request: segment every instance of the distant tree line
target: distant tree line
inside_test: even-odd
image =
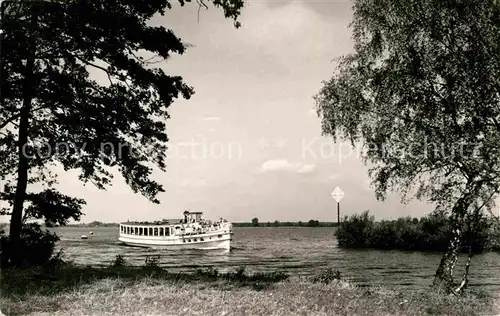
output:
[[[251,222],[234,222],[233,225],[235,227],[336,227],[338,223],[332,222],[321,222],[312,219],[306,222],[299,221],[297,222],[292,222],[288,221],[284,222],[277,221],[271,222],[259,222],[257,218],[253,218]],[[94,221],[89,223],[85,223],[69,224],[64,226],[73,227],[118,227],[120,223],[106,223],[98,221]]]
[[[306,222],[299,221],[297,222],[284,221],[284,222],[279,221],[269,222],[259,222],[258,218],[254,217],[250,222],[234,222],[233,225],[235,227],[336,227],[338,223],[332,222],[321,222],[312,219]]]
[[[65,226],[74,227],[119,227],[119,223],[106,223],[98,221],[94,221],[89,223],[69,224]]]
[[[421,218],[402,217],[395,220],[385,220],[376,222],[374,216],[370,216],[368,210],[360,214],[345,217],[340,226],[335,232],[340,247],[351,248],[369,248],[391,250],[391,249],[421,251],[441,252],[446,250],[449,245],[449,241],[452,236],[449,217],[442,213],[436,212]],[[479,253],[487,251],[500,251],[500,223],[493,218],[483,217],[477,221],[475,228],[464,227],[465,236],[461,251],[466,252]]]

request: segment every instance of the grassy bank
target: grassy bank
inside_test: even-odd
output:
[[[402,250],[442,252],[446,251],[451,237],[451,230],[447,216],[436,213],[420,218],[405,217],[390,221],[386,220],[378,222],[367,212],[345,218],[335,233],[339,246],[349,248],[369,248],[389,250],[395,249]],[[478,229],[473,233],[467,233],[464,226],[464,241],[471,240],[473,253],[479,253],[489,251],[500,251],[500,223],[492,219],[485,218],[480,221]],[[469,251],[465,241],[463,252]]]
[[[118,267],[102,268],[78,267],[69,265],[49,271],[37,269],[25,270],[2,270],[0,307],[5,315],[204,315],[494,315],[500,312],[498,304],[493,298],[473,292],[462,298],[436,295],[428,291],[404,292],[379,288],[359,288],[339,279],[340,275],[330,270],[312,278],[289,277],[281,273],[247,275],[242,269],[232,273],[221,274],[214,270],[203,270],[190,274],[171,274],[152,265],[140,268]]]

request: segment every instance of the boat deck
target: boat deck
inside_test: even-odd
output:
[[[137,226],[154,226],[169,225],[173,225],[182,224],[183,220],[181,219],[173,219],[169,220],[164,220],[160,221],[150,222],[144,221],[146,222],[133,221],[121,222],[120,225]]]

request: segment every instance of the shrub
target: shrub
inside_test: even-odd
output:
[[[451,237],[451,231],[448,219],[443,213],[435,212],[418,220],[408,217],[395,220],[375,222],[373,216],[369,216],[368,212],[346,217],[335,233],[340,247],[410,250],[417,251],[432,251],[441,252],[446,251]],[[466,223],[463,228],[464,235],[462,252],[468,252],[470,242],[472,253],[478,253],[488,250],[500,249],[500,224],[487,217],[479,218],[476,228],[469,231]]]
[[[52,233],[47,230],[42,230],[39,224],[33,223],[28,224],[24,224],[21,231],[21,241],[19,250],[23,255],[22,267],[46,266],[61,261],[61,252],[55,255],[54,256],[55,245],[59,240],[56,234]],[[10,265],[11,250],[9,238],[3,231],[0,234],[0,260],[2,267],[9,267]]]
[[[156,255],[152,256],[147,256],[145,260],[145,268],[152,269],[156,269],[160,268],[159,263],[160,256],[159,255]]]
[[[500,221],[496,220],[492,224],[488,231],[489,232],[487,240],[487,248],[493,251],[500,251]]]
[[[335,232],[339,245],[343,245],[357,247],[361,248],[366,246],[366,237],[371,235],[373,229],[374,223],[374,216],[369,216],[368,211],[366,211],[359,215],[356,214],[351,216],[350,218],[346,218]]]
[[[116,254],[115,260],[111,263],[111,267],[124,267],[128,265],[127,261],[123,258],[123,256],[118,254],[117,256]]]
[[[336,280],[341,280],[341,276],[340,271],[336,270],[331,269],[333,268],[329,268],[327,269],[320,272],[320,273],[313,277],[312,282],[315,283],[319,283],[328,284],[333,281]]]

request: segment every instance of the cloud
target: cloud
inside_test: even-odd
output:
[[[495,207],[491,210],[492,214],[498,217],[500,217],[500,196],[497,196],[494,201],[495,203]]]
[[[311,109],[307,112],[307,116],[312,117],[317,116],[317,112],[316,109],[313,108]]]
[[[269,160],[263,163],[260,169],[261,174],[262,173],[268,172],[283,171],[301,173],[310,173],[314,171],[316,166],[312,164],[290,163],[287,159],[275,159],[273,160]]]
[[[331,55],[331,42],[348,46],[350,42],[349,32],[337,32],[341,28],[346,29],[348,22],[337,19],[328,19],[309,7],[306,1],[292,1],[284,5],[271,7],[267,4],[259,1],[253,3],[245,8],[245,13],[242,19],[243,27],[235,35],[235,40],[250,43],[254,46],[258,45],[259,51],[274,56],[278,56],[281,62],[288,64],[293,63],[296,67],[298,55],[306,60],[307,65],[311,60],[323,55]],[[227,42],[232,44],[232,40]]]
[[[188,187],[203,187],[207,185],[207,180],[205,179],[186,179],[182,181],[181,186],[185,188]]]
[[[364,185],[365,186],[361,188],[364,189],[362,190],[369,191],[373,192],[374,190],[373,186],[371,182],[373,182],[370,179],[366,179]]]
[[[309,173],[313,172],[316,168],[317,167],[313,164],[306,164],[302,166],[296,171],[299,173]]]
[[[332,174],[334,175],[330,175],[328,178],[328,180],[335,180],[341,177],[340,176],[339,174]]]
[[[207,116],[202,118],[199,120],[206,121],[220,121],[221,119],[220,117],[214,116]]]

